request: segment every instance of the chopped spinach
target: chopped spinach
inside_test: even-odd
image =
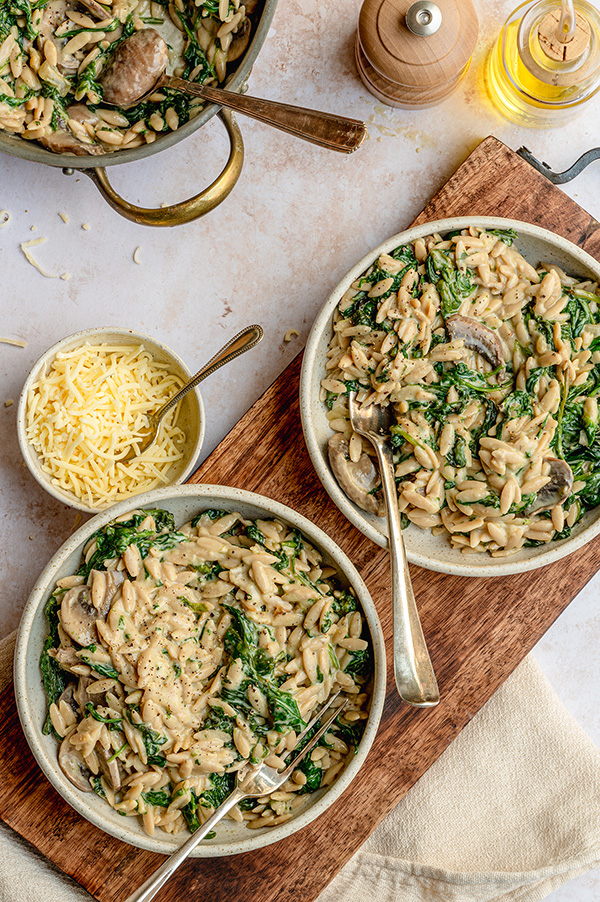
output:
[[[171,802],[171,793],[170,789],[150,790],[142,794],[142,798],[150,805],[158,807],[168,807]]]
[[[49,650],[58,646],[60,642],[58,631],[59,620],[58,615],[62,596],[65,590],[57,589],[50,597],[44,606],[44,613],[48,622],[49,634],[45,640],[40,659],[40,667],[49,708],[52,703],[57,703],[68,682],[67,675],[54,658],[49,655]],[[48,712],[43,727],[43,734],[55,732]]]

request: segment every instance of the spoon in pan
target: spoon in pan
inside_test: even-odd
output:
[[[391,446],[389,440],[391,421],[391,407],[384,408],[374,405],[364,409],[357,407],[355,392],[350,392],[348,397],[350,421],[353,430],[370,441],[376,450],[387,514],[392,576],[393,640],[393,654],[395,681],[399,695],[406,702],[417,707],[432,707],[440,702],[440,694],[421,626],[408,567],[402,531]]]
[[[102,74],[100,80],[104,90],[103,101],[127,110],[163,88],[174,89],[246,115],[325,148],[350,153],[357,149],[365,139],[367,131],[364,123],[353,119],[258,98],[192,82],[166,74],[168,59],[168,45],[156,30],[150,28],[137,31],[118,46]]]
[[[149,429],[148,433],[133,445],[121,462],[125,463],[142,454],[156,439],[161,420],[186,394],[218,369],[257,345],[263,337],[264,333],[262,328],[258,325],[250,325],[235,336],[194,376],[173,396],[153,414],[147,414]]]

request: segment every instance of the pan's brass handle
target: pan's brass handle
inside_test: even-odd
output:
[[[223,170],[211,185],[195,196],[180,203],[156,209],[140,207],[132,204],[120,197],[111,185],[104,167],[82,170],[94,183],[104,198],[114,210],[124,217],[141,225],[161,227],[175,226],[191,222],[209,212],[221,203],[231,192],[241,173],[244,155],[244,147],[241,132],[233,115],[228,111],[222,110],[219,114],[225,125],[230,141],[230,151],[229,158]]]

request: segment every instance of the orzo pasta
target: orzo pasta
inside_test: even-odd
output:
[[[427,236],[382,255],[346,292],[336,308],[321,395],[334,434],[329,443],[329,457],[336,476],[351,499],[366,511],[383,515],[380,485],[371,444],[352,432],[348,417],[347,393],[355,391],[359,405],[392,405],[394,414],[391,439],[395,457],[398,501],[405,522],[448,536],[452,545],[467,553],[487,551],[497,558],[516,553],[521,547],[567,537],[586,510],[600,503],[600,435],[597,397],[600,392],[600,300],[595,283],[575,279],[553,264],[542,261],[536,268],[518,252],[514,230],[468,228],[448,234]]]
[[[51,627],[40,662],[50,709],[44,730],[60,737],[59,763],[67,776],[82,791],[95,791],[123,816],[139,818],[150,835],[158,828],[170,833],[199,827],[233,788],[236,772],[248,762],[264,761],[278,768],[312,714],[336,691],[343,690],[333,705],[349,702],[319,746],[299,766],[281,790],[268,797],[242,802],[229,816],[253,829],[284,823],[305,803],[306,795],[335,780],[358,745],[367,720],[372,653],[368,630],[354,595],[299,532],[276,520],[247,520],[235,512],[208,509],[177,530],[170,513],[160,509],[134,511],[105,526],[88,541],[78,573],[59,580],[45,610]]]
[[[153,142],[161,133],[171,132],[198,114],[204,102],[165,88],[127,111],[103,102],[102,75],[120,44],[134,33],[150,26],[161,33],[170,46],[168,71],[192,81],[209,84],[225,80],[227,65],[241,56],[249,42],[250,14],[257,0],[235,0],[115,0],[0,0],[0,130],[42,143],[47,149],[60,153],[97,155]]]

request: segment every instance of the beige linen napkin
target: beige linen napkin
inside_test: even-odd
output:
[[[600,753],[559,701],[531,655],[524,661],[319,897],[320,902],[419,902],[537,902],[565,882],[600,864]],[[0,825],[0,902],[78,902],[92,898],[4,825]],[[0,690],[10,681],[14,636],[0,643]]]

